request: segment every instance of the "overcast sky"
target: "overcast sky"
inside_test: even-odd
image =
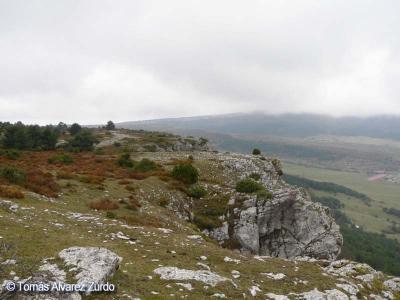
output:
[[[36,1],[0,0],[0,121],[21,121],[33,123],[79,122],[85,124],[102,123],[110,119],[119,121],[238,112],[261,111],[270,113],[293,112],[307,112],[345,115],[400,114],[400,2],[379,0],[283,1],[188,0],[174,1],[62,0]]]

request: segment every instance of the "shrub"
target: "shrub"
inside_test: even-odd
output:
[[[156,163],[155,162],[145,158],[138,162],[134,168],[135,171],[142,172],[147,172],[155,170],[157,167]]]
[[[24,197],[24,193],[18,189],[14,187],[8,186],[1,186],[0,184],[0,196],[8,198],[19,199],[25,198]]]
[[[55,155],[51,157],[48,159],[48,163],[52,164],[56,163],[65,164],[72,164],[74,160],[73,159],[72,157],[66,154],[61,154],[59,155]]]
[[[236,185],[236,190],[237,192],[246,193],[253,193],[264,189],[264,188],[261,184],[257,182],[253,179],[249,178],[239,181]]]
[[[163,197],[159,200],[159,204],[161,207],[165,207],[168,206],[168,205],[170,202],[168,198],[164,197]]]
[[[250,174],[249,177],[250,178],[251,178],[257,181],[261,178],[261,175],[258,173],[254,172]]]
[[[192,165],[187,163],[182,163],[184,164],[179,164],[175,166],[174,167],[171,174],[175,179],[185,183],[188,184],[193,184],[197,182],[199,177],[199,173],[197,169],[193,166]]]
[[[193,223],[197,225],[197,227],[201,230],[208,229],[206,230],[211,230],[219,227],[222,225],[222,221],[218,219],[208,217],[204,215],[195,215],[193,221]]]
[[[253,155],[260,155],[261,153],[261,152],[258,148],[254,148],[252,152]]]
[[[98,210],[111,210],[119,208],[119,205],[115,202],[114,202],[109,199],[102,199],[95,202],[90,203],[90,208]]]
[[[5,167],[0,167],[0,177],[11,183],[16,184],[21,184],[25,183],[26,179],[26,173],[23,171],[11,166],[3,166]]]
[[[202,198],[203,197],[207,194],[207,191],[201,186],[197,185],[192,187],[188,190],[188,195],[191,197],[198,199]]]
[[[264,190],[259,190],[257,193],[257,199],[260,200],[267,200],[272,199],[272,193],[268,191]]]
[[[117,217],[115,213],[111,211],[107,211],[106,213],[106,217],[111,219],[115,219]]]
[[[20,152],[15,150],[0,150],[0,156],[2,156],[9,159],[13,160],[17,160],[20,156]]]
[[[60,191],[60,187],[54,179],[53,174],[39,170],[34,170],[28,172],[26,179],[25,187],[34,192],[49,197],[58,197],[58,192]]]
[[[73,124],[72,124],[68,130],[71,135],[75,135],[81,131],[82,129],[82,128],[79,124],[75,123]]]
[[[117,161],[117,164],[122,167],[126,167],[130,168],[134,166],[134,161],[130,159],[130,155],[129,153],[125,153],[121,155]]]
[[[77,133],[74,136],[69,142],[69,148],[73,150],[73,152],[82,151],[89,151],[93,150],[94,144],[97,143],[97,140],[92,134],[89,130],[82,130]]]
[[[105,127],[106,130],[115,130],[116,127],[114,123],[110,120],[111,121],[108,121]]]

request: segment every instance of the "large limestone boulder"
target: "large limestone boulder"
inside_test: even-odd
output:
[[[279,179],[282,171],[276,159],[262,159],[258,157],[234,154],[225,156],[225,166],[229,176],[232,180],[231,184],[233,189],[236,182],[252,173],[257,173],[261,176],[259,181],[272,195],[271,199],[259,199],[256,195],[250,194],[234,193],[229,203],[230,205],[229,213],[222,217],[226,221],[222,227],[211,231],[209,235],[218,240],[223,244],[230,240],[229,244],[238,245],[241,251],[248,252],[259,255],[287,258],[294,258],[298,256],[305,256],[333,260],[339,255],[343,241],[338,226],[330,215],[329,209],[317,203],[312,202],[305,191],[289,185]]]

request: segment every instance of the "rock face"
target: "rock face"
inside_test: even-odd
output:
[[[240,250],[256,254],[287,258],[293,258],[297,256],[307,256],[322,259],[335,259],[340,252],[343,241],[338,226],[329,214],[329,209],[311,201],[307,193],[302,190],[288,185],[280,179],[280,164],[275,160],[261,159],[255,156],[231,155],[225,161],[225,166],[231,178],[235,178],[235,174],[240,174],[238,179],[244,179],[254,172],[261,176],[259,181],[272,195],[269,199],[250,194],[235,193],[229,202],[231,208],[227,215],[223,217],[226,221],[223,226],[210,232],[210,236],[224,243],[229,239],[240,245]]]

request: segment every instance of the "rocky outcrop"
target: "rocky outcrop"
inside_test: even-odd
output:
[[[293,258],[297,256],[307,256],[322,259],[335,259],[340,252],[343,241],[339,228],[329,213],[329,209],[311,201],[305,191],[288,185],[280,179],[281,169],[275,160],[269,160],[255,156],[235,155],[227,155],[224,164],[231,180],[232,187],[237,180],[245,178],[254,172],[260,175],[259,182],[273,195],[269,197],[262,197],[252,194],[234,193],[229,202],[230,206],[229,212],[221,218],[226,220],[221,227],[208,232],[210,236],[218,240],[221,244],[231,240],[230,244],[238,244],[241,251],[249,252],[254,254],[288,258]]]
[[[91,292],[90,287],[94,284],[102,284],[112,277],[122,259],[117,255],[108,249],[96,247],[73,247],[62,250],[58,255],[62,259],[66,266],[71,267],[67,272],[54,263],[49,263],[55,258],[44,259],[42,264],[37,271],[29,278],[13,281],[8,280],[3,283],[0,290],[0,298],[15,296],[14,299],[27,300],[36,300],[43,299],[50,300],[54,299],[73,300],[79,300],[83,297],[77,292],[67,293],[51,288],[55,285],[66,283],[67,274],[73,275],[76,281],[74,283],[86,286],[85,293],[90,294]],[[17,287],[20,284],[35,284],[40,285],[45,284],[49,286],[49,290],[45,293],[30,292],[18,293],[15,294],[4,287],[12,281]]]
[[[96,247],[71,247],[63,250],[59,253],[59,257],[63,259],[66,265],[75,267],[75,271],[76,273],[75,278],[79,284],[101,283],[105,283],[107,279],[111,277],[117,269],[122,259],[117,255],[108,249]]]

